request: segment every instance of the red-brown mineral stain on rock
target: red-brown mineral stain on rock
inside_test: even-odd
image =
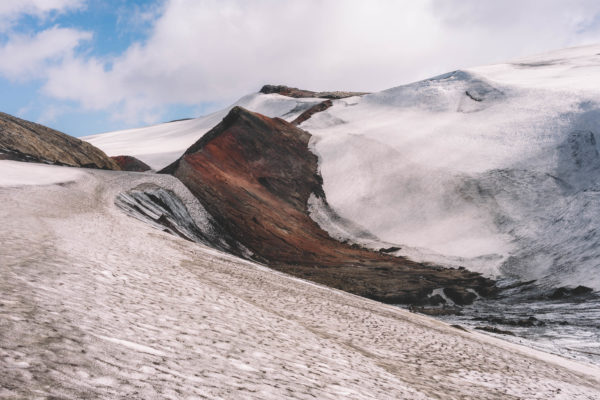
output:
[[[123,171],[142,172],[146,171],[151,170],[151,167],[140,160],[132,156],[124,155],[117,156],[113,156],[109,158],[113,159]]]
[[[256,259],[285,272],[357,294],[390,303],[415,303],[426,302],[426,295],[435,288],[452,287],[458,290],[473,288],[485,293],[490,291],[493,283],[477,274],[466,271],[427,266],[404,259],[339,242],[332,238],[309,217],[307,202],[311,194],[324,198],[317,156],[308,150],[310,134],[279,118],[269,118],[236,106],[222,121],[195,144],[177,161],[162,171],[173,174],[181,180],[231,235],[254,253]]]

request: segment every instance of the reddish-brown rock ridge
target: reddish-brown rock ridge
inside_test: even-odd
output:
[[[332,106],[333,102],[330,100],[326,100],[313,106],[301,114],[295,119],[291,123],[296,126],[300,125],[303,122],[311,118],[315,114],[326,110]]]
[[[4,113],[0,113],[0,158],[24,161],[37,162],[69,166],[116,170],[120,169],[118,165],[102,151],[89,143],[41,125],[17,118]]]
[[[283,85],[265,85],[261,88],[260,93],[267,94],[271,94],[273,93],[295,98],[317,98],[336,99],[340,99],[355,96],[361,96],[369,93],[367,92],[358,92],[336,91],[331,91],[317,92],[290,87]]]
[[[113,159],[123,171],[142,172],[146,171],[151,170],[151,167],[142,161],[132,156],[122,155],[117,156],[113,156],[109,158]]]
[[[253,252],[256,259],[285,272],[363,296],[390,303],[428,303],[428,293],[437,288],[451,288],[463,293],[468,289],[474,289],[485,295],[493,292],[493,282],[469,271],[427,266],[412,261],[338,242],[332,238],[308,216],[307,201],[311,193],[324,199],[317,157],[307,149],[311,134],[279,118],[272,119],[236,106],[220,123],[186,151],[182,157],[162,171],[178,177],[194,194],[215,219],[237,240]]]

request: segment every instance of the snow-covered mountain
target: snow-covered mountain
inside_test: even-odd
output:
[[[600,216],[598,184],[600,161],[596,139],[600,131],[600,92],[596,86],[600,81],[600,46],[592,46],[551,53],[503,64],[458,71],[359,98],[341,100],[300,126],[314,134],[313,149],[319,155],[325,190],[329,203],[340,215],[352,219],[383,240],[407,246],[405,253],[417,259],[434,259],[446,264],[455,263],[492,275],[514,275],[522,279],[545,279],[554,284],[584,284],[600,290],[600,251],[598,231]]]
[[[600,296],[583,285],[599,289],[598,202],[600,159],[596,134],[600,96],[590,86],[600,75],[599,46],[567,50],[507,64],[463,70],[377,93],[315,92],[270,85],[225,110],[200,118],[87,138],[109,154],[122,170],[107,171],[0,159],[0,398],[110,398],[387,399],[470,398],[595,399],[599,396],[600,371],[598,365]],[[37,158],[15,146],[38,142],[18,140],[21,121],[0,138],[12,146],[4,156],[32,161],[76,165],[43,155],[57,152],[56,135],[37,135],[41,145],[53,144]],[[495,276],[515,277],[521,282],[495,282],[465,268],[443,268],[420,260],[451,266],[460,265]],[[74,153],[106,155],[94,147],[78,143],[60,157]],[[414,312],[457,313],[442,323]],[[505,337],[508,341],[481,334],[472,327]],[[144,161],[162,173],[144,172]],[[396,306],[399,302],[413,305],[410,312]],[[539,352],[522,344],[572,358]]]
[[[600,290],[600,236],[597,231],[600,220],[598,175],[600,171],[597,140],[600,123],[600,45],[558,51],[507,63],[455,71],[426,80],[367,95],[332,100],[332,107],[314,115],[299,126],[312,134],[311,149],[318,155],[324,190],[329,204],[338,215],[353,222],[356,230],[338,226],[316,201],[311,204],[313,217],[335,237],[348,239],[376,248],[394,245],[402,248],[397,253],[418,260],[457,266],[462,265],[490,276],[510,276],[522,279],[536,279],[547,285],[586,285]],[[229,108],[202,118],[85,138],[110,155],[125,154],[134,155],[156,168],[165,166],[229,112]],[[244,97],[235,104],[268,116],[280,116],[291,122],[301,111],[322,100],[259,93]],[[365,239],[365,229],[377,237]]]
[[[231,106],[203,117],[161,124],[143,128],[124,130],[94,135],[81,138],[101,149],[111,156],[126,155],[134,156],[157,170],[162,169],[182,155],[184,151],[223,119],[233,107],[238,106],[272,117],[281,117],[291,122],[304,111],[324,100],[317,98],[294,98],[274,93],[267,94],[258,93],[244,96]]]

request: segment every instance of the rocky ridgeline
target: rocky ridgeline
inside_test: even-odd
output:
[[[420,264],[406,259],[340,242],[332,238],[309,217],[307,201],[312,193],[326,202],[318,169],[318,158],[307,148],[311,134],[279,118],[270,118],[235,106],[221,122],[187,150],[183,156],[161,172],[174,175],[184,183],[225,231],[253,254],[252,258],[284,272],[366,297],[389,303],[430,304],[440,299],[428,296],[434,289],[446,288],[445,293],[461,304],[472,302],[476,296],[468,290],[473,289],[483,296],[495,292],[493,282],[475,273],[462,269],[448,269]]]
[[[285,96],[296,98],[315,98],[336,99],[340,99],[355,96],[361,96],[369,93],[367,92],[359,92],[337,91],[329,91],[317,92],[290,87],[283,85],[265,85],[261,88],[260,93],[267,94],[279,94]]]
[[[20,119],[5,113],[0,113],[0,159],[7,159],[20,161],[37,162],[57,165],[115,170],[120,170],[119,166],[101,150],[88,143],[42,125]]]

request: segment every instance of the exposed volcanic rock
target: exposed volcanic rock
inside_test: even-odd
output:
[[[60,165],[92,168],[118,170],[119,166],[103,152],[94,146],[86,142],[41,125],[20,119],[4,113],[0,113],[0,153],[4,154],[2,158],[24,161],[39,162]]]
[[[467,290],[462,289],[450,288],[445,288],[443,293],[455,303],[459,305],[467,305],[472,303],[477,297],[475,294]]]
[[[296,126],[307,120],[312,117],[316,113],[324,111],[331,107],[333,104],[331,100],[327,100],[317,104],[305,111],[296,118],[291,123]]]
[[[493,283],[477,274],[468,271],[427,266],[404,259],[335,241],[308,216],[307,201],[311,193],[325,200],[316,156],[308,150],[310,134],[279,118],[272,119],[236,106],[222,121],[185,152],[184,156],[160,172],[172,174],[180,179],[200,201],[210,214],[227,230],[230,235],[254,253],[256,259],[285,272],[360,295],[389,303],[429,303],[427,295],[437,288],[452,288],[459,293],[470,287],[485,295],[493,291]]]
[[[476,327],[475,329],[486,331],[492,333],[505,335],[514,336],[516,335],[512,331],[502,330],[498,328],[490,326],[482,326],[480,327]]]
[[[295,98],[312,98],[310,97],[318,98],[337,99],[368,94],[367,92],[357,92],[335,91],[331,91],[317,92],[290,87],[283,85],[265,85],[261,88],[260,93],[267,94],[271,94],[273,93]]]
[[[180,198],[173,192],[154,185],[143,184],[126,192],[119,193],[114,203],[131,216],[148,223],[154,227],[191,241],[205,244],[226,252],[238,254],[249,254],[248,250],[231,238],[205,210],[199,210],[200,214],[195,219]]]
[[[150,170],[152,168],[142,161],[132,156],[122,155],[118,156],[113,156],[109,158],[113,159],[123,171],[142,172]]]
[[[582,286],[581,285],[574,288],[560,287],[553,291],[548,297],[549,299],[554,300],[580,296],[589,295],[593,293],[593,289],[588,287]]]

